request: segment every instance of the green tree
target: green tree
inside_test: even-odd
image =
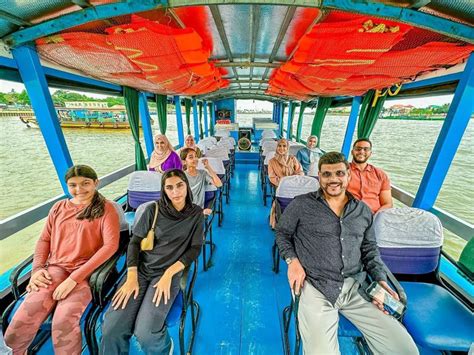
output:
[[[4,104],[8,104],[8,101],[5,93],[0,93],[0,103]]]
[[[18,95],[17,102],[22,105],[30,105],[30,100],[28,95],[26,91],[27,90],[21,90],[23,91],[19,94]]]

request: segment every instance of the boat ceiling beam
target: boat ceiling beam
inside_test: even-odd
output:
[[[118,2],[90,7],[77,11],[63,15],[58,17],[18,31],[8,35],[3,38],[4,42],[11,47],[16,47],[43,37],[52,35],[65,30],[92,22],[135,13],[148,11],[169,5],[167,0],[129,0],[125,2]]]
[[[226,52],[227,57],[229,62],[233,62],[233,57],[228,39],[225,30],[221,15],[219,9],[217,5],[210,5],[209,7],[215,23],[217,29],[222,43]],[[234,66],[233,68],[232,66],[232,70],[233,72],[235,77],[239,77],[237,71]]]
[[[260,6],[256,5],[252,5],[250,9],[251,21],[250,19],[251,29],[251,40],[249,52],[250,52],[249,60],[252,64],[255,60],[256,45],[260,21]],[[253,75],[253,67],[250,67],[250,79],[252,79]]]
[[[206,100],[211,99],[217,96],[224,96],[229,97],[227,96],[242,94],[257,94],[264,95],[264,90],[255,88],[249,88],[239,89],[235,88],[233,89],[229,89],[211,92],[211,93],[198,96],[196,97],[201,100]]]
[[[63,15],[17,31],[8,35],[3,38],[6,44],[12,48],[68,29],[95,21],[103,20],[113,17],[148,11],[162,7],[201,5],[208,5],[212,7],[217,7],[215,0],[129,0],[125,2],[115,2],[91,7]],[[331,10],[339,10],[374,16],[381,16],[388,19],[405,23],[429,30],[470,43],[474,44],[474,29],[470,25],[453,21],[409,8],[402,8],[377,2],[354,0],[322,0],[318,1],[300,0],[295,0],[290,2],[293,9],[298,6],[315,7]],[[226,4],[267,4],[268,0],[236,0],[224,2]],[[288,5],[289,0],[272,0],[272,5]]]
[[[28,27],[32,26],[33,25],[29,22],[21,18],[11,14],[5,11],[1,10],[0,11],[0,18],[18,26],[27,27]]]
[[[269,68],[277,68],[283,64],[280,62],[269,63],[263,62],[258,62],[240,61],[236,62],[232,61],[233,62],[224,61],[220,61],[218,62],[214,62],[214,65],[217,67],[248,68],[258,67]]]
[[[264,80],[254,80],[256,79],[250,80],[243,80],[239,78],[228,78],[227,80],[233,81],[232,82],[233,84],[237,83],[242,84],[268,84],[268,81]]]
[[[269,63],[273,63],[277,54],[281,44],[288,30],[290,24],[294,16],[296,10],[296,6],[288,6],[285,16],[282,23],[276,40],[271,53],[268,60]],[[270,72],[270,68],[267,67],[265,71],[262,76],[262,79],[265,80]]]

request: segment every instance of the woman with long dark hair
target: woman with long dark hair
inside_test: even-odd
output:
[[[185,173],[177,169],[165,171],[162,180],[162,194],[158,204],[158,214],[154,236],[153,250],[142,251],[140,245],[152,227],[156,210],[155,204],[151,203],[146,206],[143,213],[136,222],[133,229],[133,236],[128,247],[127,258],[128,269],[126,278],[122,283],[113,298],[111,306],[106,313],[102,331],[103,335],[101,350],[101,354],[128,354],[130,337],[135,335],[143,351],[148,354],[169,354],[172,350],[172,342],[166,327],[166,318],[179,290],[179,281],[183,269],[191,264],[199,255],[203,241],[203,229],[204,219],[202,208],[192,203],[192,193]]]
[[[14,316],[5,334],[6,344],[13,349],[13,354],[25,354],[42,323],[54,309],[52,325],[52,337],[55,354],[80,354],[82,350],[82,339],[80,325],[80,320],[84,311],[91,300],[91,293],[88,282],[88,278],[92,272],[116,252],[119,242],[119,217],[112,202],[106,200],[97,190],[99,180],[94,170],[87,165],[75,165],[68,170],[65,177],[71,199],[65,199],[58,202],[50,210],[46,224],[36,245],[30,281],[27,287],[28,294]]]

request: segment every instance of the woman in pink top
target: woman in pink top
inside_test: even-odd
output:
[[[88,282],[88,278],[92,272],[116,252],[119,242],[119,218],[113,204],[105,199],[97,190],[98,182],[97,175],[93,169],[84,165],[76,165],[68,170],[65,177],[71,198],[57,202],[50,211],[46,224],[36,245],[30,281],[27,287],[28,294],[14,316],[5,334],[5,343],[13,349],[13,354],[25,354],[41,325],[51,312],[55,309],[52,324],[52,337],[55,354],[81,354],[82,342],[80,320],[85,309],[91,300],[91,293]]]

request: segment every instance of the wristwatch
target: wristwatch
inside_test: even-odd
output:
[[[285,259],[285,262],[288,264],[286,265],[290,265],[295,258],[296,257],[289,257]]]

